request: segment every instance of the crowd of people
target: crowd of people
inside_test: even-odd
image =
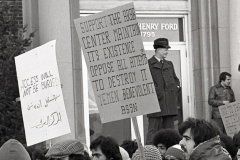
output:
[[[143,149],[141,153],[140,148],[135,140],[124,140],[120,146],[114,138],[107,136],[100,136],[91,142],[90,146],[87,146],[78,140],[76,139],[67,139],[57,142],[45,151],[40,152],[36,152],[35,158],[29,158],[33,157],[21,143],[14,139],[10,139],[1,146],[0,151],[0,160],[78,160],[232,160],[236,160],[240,159],[240,132],[236,134],[232,138],[221,131],[215,122],[209,122],[203,119],[189,118],[179,125],[178,130],[170,129],[162,129],[155,134],[152,140],[153,144],[142,146]],[[38,155],[44,155],[42,157]]]

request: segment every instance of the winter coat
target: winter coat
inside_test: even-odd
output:
[[[208,102],[212,107],[212,118],[221,118],[220,112],[218,108],[218,106],[224,105],[223,101],[235,102],[235,98],[234,93],[230,86],[225,89],[224,88],[220,83],[216,85],[212,87],[211,88],[209,92]]]
[[[218,136],[199,144],[193,151],[190,156],[189,159],[190,160],[231,160],[231,157],[227,151],[221,146],[221,144],[219,136]]]
[[[11,139],[9,140],[3,144],[1,148],[0,149],[0,160],[31,160],[31,159],[28,153],[21,143],[18,141],[14,139]]]
[[[164,62],[163,63],[159,62],[154,56],[148,60],[149,67],[152,77],[155,87],[156,92],[158,99],[161,111],[156,113],[148,114],[148,117],[158,117],[172,115],[176,115],[178,114],[177,105],[177,96],[179,89],[177,86],[180,86],[180,82],[175,73],[174,67],[171,61],[164,60]]]

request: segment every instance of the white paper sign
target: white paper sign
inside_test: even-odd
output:
[[[43,45],[30,51],[16,57],[15,58],[19,89],[24,124],[27,143],[28,146],[47,140],[69,133],[70,133],[70,129],[64,103],[59,74],[57,65],[55,48],[56,42],[55,40]]]
[[[125,5],[86,17],[80,18],[75,20],[75,24],[80,42],[84,55],[97,103],[102,123],[113,121],[136,116],[160,111],[160,109],[156,94],[154,85],[148,64],[142,41],[141,34],[138,24],[133,3],[130,3]]]
[[[219,105],[219,110],[222,118],[227,135],[233,137],[236,132],[237,134],[240,130],[240,101],[235,101],[237,102],[230,103],[226,105],[220,106]]]

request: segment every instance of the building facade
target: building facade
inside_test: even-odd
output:
[[[54,39],[57,39],[56,52],[63,93],[71,130],[70,134],[53,139],[52,142],[66,137],[77,138],[89,144],[90,140],[101,134],[115,136],[119,141],[119,145],[123,140],[134,138],[134,135],[130,119],[101,124],[97,108],[88,79],[87,71],[82,54],[73,20],[80,17],[86,16],[129,3],[133,1],[142,35],[143,42],[146,54],[150,57],[154,54],[153,46],[153,40],[160,37],[165,37],[169,39],[171,48],[169,52],[169,59],[174,62],[174,66],[177,74],[181,82],[182,91],[179,95],[179,115],[176,119],[176,125],[188,117],[204,118],[209,120],[211,117],[211,108],[208,104],[208,94],[210,87],[218,83],[219,74],[224,71],[232,73],[232,85],[237,101],[240,97],[239,84],[240,74],[238,70],[240,55],[238,51],[240,32],[237,28],[240,20],[236,18],[240,13],[238,9],[240,1],[236,0],[227,1],[225,0],[162,0],[154,1],[150,0],[120,1],[104,0],[106,1],[88,0],[53,0],[49,1],[31,0],[23,0],[23,24],[30,25],[28,31],[31,32],[37,29],[36,35],[33,41],[32,48],[36,47]],[[145,135],[147,122],[145,115],[138,117],[140,131],[143,140]]]

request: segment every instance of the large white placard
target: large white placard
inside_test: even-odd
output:
[[[16,57],[15,58],[19,89],[24,124],[27,143],[28,146],[47,140],[69,133],[70,133],[70,129],[64,103],[59,74],[57,65],[55,48],[56,42],[55,40],[43,45],[30,51]]]
[[[80,18],[75,20],[75,24],[81,46],[83,51],[95,97],[99,110],[102,123],[113,121],[136,116],[160,111],[160,109],[156,94],[154,84],[150,72],[142,41],[141,34],[138,24],[133,3],[130,3],[125,5],[86,17]]]
[[[240,131],[240,101],[235,101],[237,102],[230,103],[226,105],[220,106],[219,105],[219,110],[222,118],[227,135],[234,137],[232,136]]]

